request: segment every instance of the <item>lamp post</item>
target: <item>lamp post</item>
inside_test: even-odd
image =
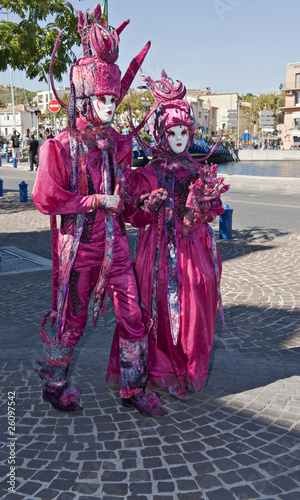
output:
[[[10,66],[10,75],[11,93],[12,102],[13,112],[13,128],[16,129],[16,122],[15,105],[14,94],[13,75],[13,71],[11,65]],[[10,11],[4,11],[0,13],[3,14],[5,14],[6,18],[6,22],[8,22],[8,13],[9,15]],[[0,11],[2,8],[1,6]]]
[[[141,97],[141,101],[143,108],[144,106],[145,112],[145,116],[147,116],[148,111],[149,107],[150,109],[151,101],[149,97]],[[146,123],[145,128],[147,130],[148,130],[148,126]]]
[[[237,102],[237,148],[238,150],[239,140],[239,117],[240,103],[239,99],[235,102]]]
[[[207,134],[208,120],[208,111],[209,110],[205,109],[202,111],[204,112],[205,126],[205,142],[207,138]]]

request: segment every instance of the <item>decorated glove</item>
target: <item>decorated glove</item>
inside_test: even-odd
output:
[[[211,214],[210,213],[208,209],[202,208],[200,212],[196,211],[192,209],[188,208],[185,213],[183,221],[183,229],[182,234],[184,238],[196,224],[197,225],[199,226],[205,222],[208,222],[212,220]]]
[[[93,199],[91,207],[91,211],[95,210],[96,209],[102,209],[109,210],[116,214],[116,215],[120,215],[124,209],[124,202],[120,197],[120,196],[116,194],[112,195],[104,195],[96,194]]]
[[[159,209],[167,197],[168,194],[166,190],[165,190],[161,188],[159,189],[154,190],[149,194],[143,195],[139,197],[138,204],[139,208],[143,210],[148,213],[152,214]]]

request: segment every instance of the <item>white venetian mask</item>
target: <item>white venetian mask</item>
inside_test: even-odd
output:
[[[170,128],[165,132],[165,134],[169,144],[172,151],[178,154],[182,153],[186,148],[189,138],[188,128],[186,126],[182,125],[178,125]]]
[[[94,96],[89,97],[92,101],[95,110],[101,122],[105,123],[109,123],[113,120],[116,104],[116,99],[114,96],[110,95],[105,95],[100,97]]]

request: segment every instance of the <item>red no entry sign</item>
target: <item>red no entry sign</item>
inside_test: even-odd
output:
[[[59,111],[61,106],[60,105],[58,101],[56,100],[52,100],[48,103],[48,107],[51,112],[57,112]]]

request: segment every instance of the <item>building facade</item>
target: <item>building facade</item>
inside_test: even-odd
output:
[[[214,94],[207,88],[203,90],[188,90],[186,94],[186,98],[192,105],[198,127],[203,131],[206,129],[208,135],[214,135],[222,130],[230,132],[236,138],[240,138],[246,127],[246,117],[245,112],[252,105],[239,100],[238,93]]]
[[[285,92],[285,105],[283,109],[284,113],[284,124],[280,127],[282,136],[283,147],[286,149],[296,148],[300,146],[300,62],[296,63],[291,63],[287,64],[286,77],[286,83],[281,92]]]
[[[55,98],[54,94],[52,90],[51,91],[47,90],[48,91],[41,91],[37,92],[37,94],[36,103],[38,108],[41,112],[42,114],[49,110],[48,105],[51,100]],[[57,86],[56,91],[60,99],[66,94],[69,95],[70,93],[70,87],[58,87]]]
[[[13,111],[13,107],[0,108],[0,136],[5,137],[10,139],[13,133],[13,131],[15,128],[22,138],[24,134],[27,129],[34,130],[37,126],[37,119],[34,113],[29,112],[25,109],[24,105],[15,105],[15,114]]]

